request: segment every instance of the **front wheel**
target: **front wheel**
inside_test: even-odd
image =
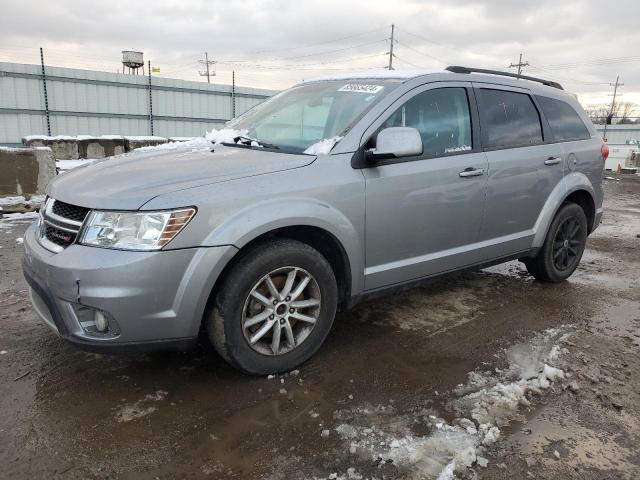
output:
[[[552,222],[543,245],[536,257],[524,261],[529,273],[539,280],[549,282],[560,282],[569,277],[576,269],[581,259],[586,245],[587,233],[587,218],[582,208],[574,203],[567,203],[560,208]]]
[[[292,370],[313,355],[324,341],[332,325],[337,307],[337,283],[332,269],[325,257],[310,246],[294,240],[276,239],[262,244],[243,254],[224,279],[224,283],[216,296],[214,308],[210,311],[205,320],[209,338],[220,355],[231,364],[246,373],[262,375]]]

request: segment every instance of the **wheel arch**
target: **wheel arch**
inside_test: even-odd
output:
[[[540,248],[543,244],[552,221],[563,204],[569,201],[576,203],[582,207],[587,217],[588,233],[593,231],[596,214],[595,191],[590,181],[583,173],[577,172],[574,172],[564,177],[563,181],[559,183],[548,198],[538,219],[534,228],[535,232],[533,244],[533,248]]]
[[[308,245],[320,252],[328,261],[336,278],[338,289],[338,309],[342,310],[348,307],[352,291],[353,274],[347,251],[338,238],[326,229],[313,225],[298,224],[275,228],[261,233],[243,243],[233,257],[230,258],[214,283],[209,295],[208,305],[211,306],[216,294],[224,283],[226,277],[243,257],[258,245],[273,239],[290,239],[299,241]]]

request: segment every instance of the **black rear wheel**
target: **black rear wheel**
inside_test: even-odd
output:
[[[586,215],[581,207],[574,203],[566,203],[559,210],[550,227],[543,245],[536,257],[524,261],[529,273],[539,280],[549,282],[560,282],[569,277],[576,269],[584,252],[588,231]]]

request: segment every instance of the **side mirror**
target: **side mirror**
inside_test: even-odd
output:
[[[376,139],[376,149],[366,150],[366,158],[370,161],[375,161],[390,158],[397,158],[422,155],[423,147],[421,135],[417,129],[412,127],[388,127],[379,132]]]

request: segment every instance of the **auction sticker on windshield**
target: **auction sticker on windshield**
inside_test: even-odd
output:
[[[362,93],[375,94],[381,91],[385,87],[378,85],[356,84],[347,84],[342,87],[338,89],[338,91],[345,92],[353,92]]]

